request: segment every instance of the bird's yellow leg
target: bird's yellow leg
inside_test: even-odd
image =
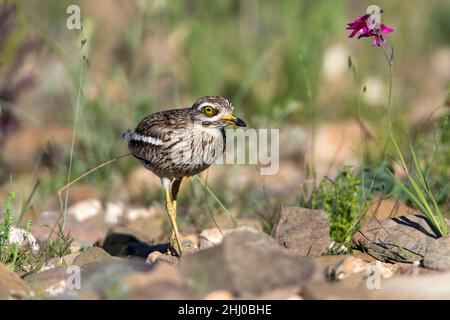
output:
[[[176,200],[172,200],[172,209],[174,214],[174,218],[176,222],[177,211],[177,207]],[[171,233],[169,240],[169,243],[175,243],[176,241],[176,237],[175,235],[174,228],[172,228]]]
[[[169,240],[169,246],[173,249],[174,249],[177,255],[181,257],[182,251],[182,246],[180,238],[176,221],[176,201],[172,201],[170,191],[170,189],[166,188],[165,187],[166,203],[166,208],[172,227],[172,231],[171,236]]]

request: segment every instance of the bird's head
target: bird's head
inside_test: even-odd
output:
[[[232,103],[228,100],[220,96],[206,96],[201,98],[200,98],[193,104],[191,114],[192,120],[195,122],[201,122],[204,126],[220,128],[224,127],[228,125],[235,125],[245,127],[246,123],[241,119],[237,117],[233,114],[234,107]]]

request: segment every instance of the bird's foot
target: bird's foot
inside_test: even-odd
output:
[[[169,253],[174,256],[181,257],[183,250],[182,245],[180,246],[175,235],[176,234],[172,232],[172,233],[169,239],[168,253]]]

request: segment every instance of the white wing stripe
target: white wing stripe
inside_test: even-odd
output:
[[[148,136],[144,136],[136,133],[133,133],[130,140],[138,141],[142,141],[142,142],[154,145],[162,145],[163,143],[163,141],[159,139],[152,137]]]

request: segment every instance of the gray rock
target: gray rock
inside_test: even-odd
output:
[[[423,261],[423,265],[428,268],[436,270],[446,270],[450,269],[450,237],[448,234],[447,236],[436,239],[431,240],[427,248]]]
[[[180,264],[183,273],[195,287],[197,293],[204,294],[216,290],[224,289],[239,297],[254,297],[277,289],[289,287],[298,288],[314,274],[314,262],[309,257],[302,257],[293,254],[279,246],[274,239],[263,233],[250,228],[243,227],[229,232],[220,245],[186,256],[182,257]]]
[[[81,266],[86,265],[92,263],[99,262],[112,259],[111,255],[101,248],[97,247],[92,247],[83,252],[77,256],[74,260],[74,264],[81,267]]]
[[[361,228],[353,237],[353,243],[366,249],[370,249],[372,254],[383,260],[390,260],[402,262],[408,262],[419,261],[424,257],[428,244],[433,240],[438,238],[436,231],[426,217],[421,215],[408,215],[380,220],[372,220]]]
[[[280,245],[292,252],[304,256],[319,256],[325,252],[330,246],[330,226],[328,217],[325,211],[308,209],[297,207],[287,207],[282,210],[280,219],[274,230],[274,236]]]

